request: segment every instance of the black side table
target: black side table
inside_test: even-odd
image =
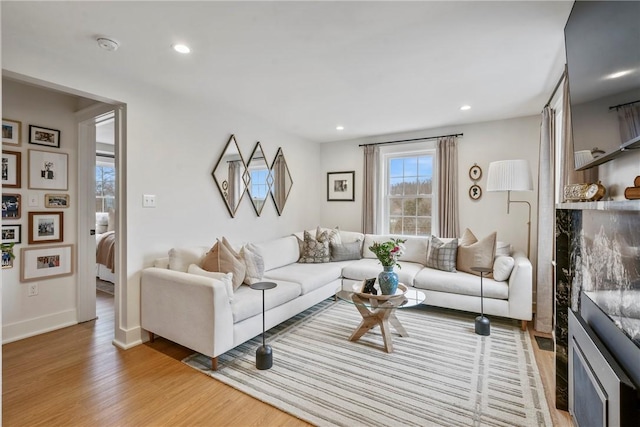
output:
[[[493,270],[491,268],[479,267],[471,267],[471,270],[475,271],[480,273],[481,281],[481,315],[475,318],[475,333],[479,335],[486,336],[490,335],[490,320],[484,316],[483,309],[483,273],[489,273]]]
[[[258,282],[250,285],[251,289],[262,291],[262,311],[263,323],[262,342],[262,346],[258,347],[256,351],[256,368],[260,370],[266,370],[272,367],[273,362],[271,346],[265,344],[265,302],[264,291],[266,290],[275,288],[278,284],[271,282]]]

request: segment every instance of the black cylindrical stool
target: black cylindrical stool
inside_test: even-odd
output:
[[[484,316],[483,309],[483,274],[491,272],[492,270],[491,268],[477,267],[471,267],[471,270],[475,271],[480,273],[481,281],[481,315],[475,318],[475,333],[479,335],[486,336],[490,335],[490,320]]]
[[[263,309],[262,307],[263,321],[262,346],[258,347],[256,351],[256,368],[260,370],[266,370],[272,367],[273,361],[272,347],[265,344],[265,302],[264,291],[266,290],[275,288],[278,284],[271,282],[258,282],[250,285],[251,289],[262,291],[262,301]]]

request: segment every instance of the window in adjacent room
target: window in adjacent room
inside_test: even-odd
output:
[[[432,234],[436,224],[436,212],[435,203],[437,190],[434,179],[435,149],[426,149],[407,151],[399,151],[394,151],[380,155],[383,165],[382,196],[381,229],[383,233],[406,235],[424,236]]]
[[[96,212],[107,212],[111,209],[115,209],[115,166],[112,158],[98,156],[96,160],[95,178],[96,180]]]

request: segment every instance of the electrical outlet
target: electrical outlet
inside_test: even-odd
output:
[[[36,283],[29,283],[28,286],[28,295],[29,297],[38,295],[38,284]]]

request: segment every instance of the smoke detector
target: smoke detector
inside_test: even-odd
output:
[[[115,51],[117,50],[119,46],[118,42],[115,41],[111,39],[102,37],[98,37],[100,38],[97,38],[97,42],[100,48],[101,48],[108,51]]]

